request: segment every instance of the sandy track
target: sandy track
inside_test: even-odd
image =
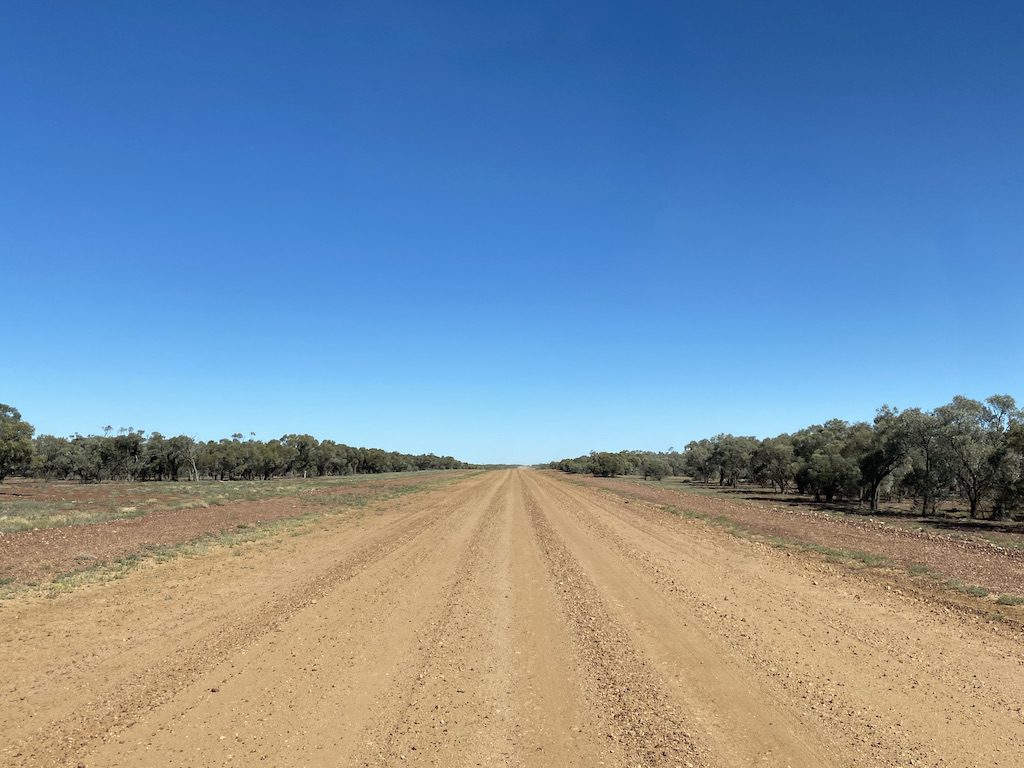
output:
[[[524,470],[489,473],[386,503],[353,518],[329,519],[307,535],[260,541],[238,558],[225,552],[148,567],[118,582],[90,587],[53,599],[20,598],[0,604],[0,646],[3,650],[0,764],[18,766],[422,765],[607,766],[1012,766],[1024,763],[1024,644],[1018,628],[952,612],[914,596],[896,594],[851,572],[730,537],[708,525],[609,497],[548,475]]]

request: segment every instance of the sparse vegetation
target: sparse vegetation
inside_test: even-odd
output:
[[[468,475],[437,472],[415,478],[400,475],[368,477],[292,479],[274,481],[230,484],[236,501],[271,502],[282,497],[290,501],[283,515],[271,516],[264,506],[253,506],[248,520],[226,525],[218,520],[217,513],[211,515],[203,531],[183,535],[180,523],[172,523],[172,531],[161,536],[178,536],[179,540],[163,544],[140,543],[137,550],[114,556],[79,554],[65,559],[64,570],[37,582],[4,574],[0,582],[0,600],[39,586],[51,595],[67,591],[81,584],[120,578],[142,564],[163,562],[182,556],[196,556],[217,547],[238,547],[276,534],[301,535],[310,529],[310,523],[342,513],[354,512],[371,504],[445,485]],[[203,491],[223,484],[203,481],[199,483],[151,483],[142,488],[137,484],[113,483],[100,486],[85,486],[75,483],[53,483],[75,497],[47,515],[47,502],[27,502],[39,515],[35,518],[28,518],[33,528],[102,522],[106,520],[124,519],[126,515],[114,516],[108,498],[112,496],[123,499],[126,494],[156,494],[140,503],[131,516],[136,517],[155,512],[182,511],[204,507]],[[0,516],[0,533],[24,530],[24,525]],[[25,493],[43,484],[21,481],[16,488]],[[197,495],[182,500],[174,493],[188,491]],[[67,544],[76,552],[72,533]]]
[[[1024,605],[1024,597],[1008,594],[1002,594],[997,598],[996,602],[1001,605],[1013,606]]]
[[[354,447],[304,434],[290,434],[264,442],[238,433],[218,441],[198,441],[186,434],[167,438],[158,432],[147,433],[130,427],[114,431],[112,427],[104,427],[104,435],[73,435],[67,438],[43,434],[33,439],[34,429],[12,406],[0,404],[0,483],[7,475],[15,473],[35,478],[64,480],[75,479],[85,484],[104,480],[141,481],[180,480],[266,480],[282,477],[318,477],[445,469],[467,469],[473,466],[452,457],[429,454],[413,455],[373,448]]]
[[[939,502],[957,498],[966,505],[969,518],[1005,519],[1024,510],[1024,413],[1009,395],[995,395],[982,402],[960,396],[931,412],[913,408],[901,411],[883,405],[871,423],[851,423],[836,419],[795,432],[761,440],[754,437],[725,434],[690,442],[681,453],[672,449],[661,453],[645,451],[598,452],[552,462],[548,467],[570,473],[609,477],[632,474],[657,479],[668,475],[689,477],[698,482],[732,489],[743,483],[772,487],[780,495],[792,489],[827,505],[840,500],[854,500],[876,511],[881,501],[910,500],[924,516],[935,516]]]

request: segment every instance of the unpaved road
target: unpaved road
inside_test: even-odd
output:
[[[919,595],[901,594],[851,571],[728,536],[719,529],[569,483],[549,473],[516,470],[488,473],[323,522],[308,532],[142,569],[121,580],[50,599],[22,597],[0,603],[0,764],[15,766],[623,766],[1019,766],[1024,764],[1024,640],[1018,626],[944,608]]]
[[[678,484],[674,488],[625,477],[610,479],[576,475],[572,481],[600,488],[632,500],[644,500],[663,507],[678,507],[686,512],[736,525],[746,531],[789,542],[866,552],[880,557],[893,566],[909,570],[922,566],[938,578],[986,588],[996,596],[1001,593],[1024,596],[1024,550],[1017,548],[1021,534],[999,535],[994,543],[978,536],[985,529],[976,529],[969,534],[945,535],[938,527],[941,521],[930,521],[929,527],[885,522],[866,510],[859,514],[836,515],[812,507],[806,499],[766,493],[753,500],[719,492],[696,491]]]

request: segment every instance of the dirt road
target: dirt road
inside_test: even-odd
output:
[[[375,766],[379,765],[496,766],[1018,766],[1024,764],[1024,639],[1018,626],[955,612],[827,564],[731,537],[714,527],[568,483],[549,473],[518,470],[487,473],[324,522],[307,533],[142,569],[117,582],[92,586],[52,599],[23,597],[0,604],[1,764],[16,766]]]

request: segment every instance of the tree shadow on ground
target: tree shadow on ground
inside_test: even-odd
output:
[[[816,500],[812,497],[795,494],[782,494],[762,488],[722,487],[712,484],[680,484],[680,488],[697,488],[727,496],[771,504],[777,507],[784,505],[791,508],[843,514],[858,517],[888,518],[906,523],[914,523],[942,530],[976,533],[986,532],[1024,535],[1024,521],[1017,519],[994,520],[988,519],[971,519],[964,510],[956,509],[938,512],[934,515],[923,515],[919,509],[903,509],[884,505],[873,511],[867,505],[852,501],[825,502]]]

